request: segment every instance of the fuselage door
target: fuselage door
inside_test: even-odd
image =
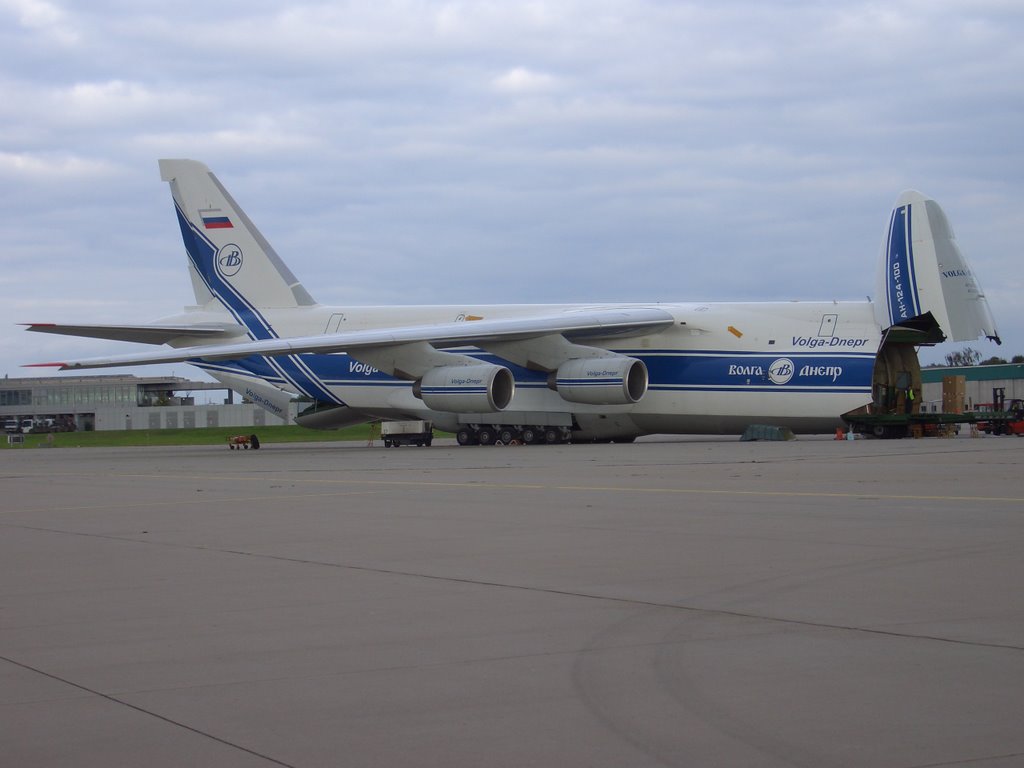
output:
[[[342,313],[334,313],[329,319],[324,332],[325,335],[334,334],[338,333],[342,324],[345,320],[345,315]]]
[[[834,336],[838,318],[838,314],[824,314],[822,318],[818,333],[818,337],[830,338]]]

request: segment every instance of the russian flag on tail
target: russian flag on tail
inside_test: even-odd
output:
[[[228,216],[224,215],[221,209],[199,209],[199,213],[205,229],[220,229],[233,228],[233,225]]]

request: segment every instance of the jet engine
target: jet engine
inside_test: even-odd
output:
[[[488,364],[436,367],[429,370],[413,387],[413,394],[432,410],[462,413],[484,413],[504,410],[509,404],[515,392],[515,382],[512,373],[505,367]]]
[[[648,390],[648,372],[644,363],[637,358],[620,357],[573,359],[561,365],[549,380],[549,387],[556,390],[562,398],[570,402],[597,405],[623,405],[637,403]]]

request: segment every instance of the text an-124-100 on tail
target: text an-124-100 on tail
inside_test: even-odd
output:
[[[883,240],[874,302],[671,303],[403,306],[330,306],[317,303],[206,165],[192,160],[160,160],[161,179],[169,183],[197,303],[176,316],[140,325],[30,324],[28,330],[168,345],[169,349],[52,364],[70,370],[186,361],[276,413],[301,394],[315,404],[297,417],[298,424],[327,429],[376,419],[423,420],[456,434],[463,445],[515,438],[527,443],[596,440],[626,441],[651,433],[739,433],[753,423],[769,423],[801,432],[832,432],[844,414],[871,405],[882,393],[921,387],[916,351],[919,345],[998,336],[984,294],[958,246],[939,204],[917,192],[903,192],[892,209]]]

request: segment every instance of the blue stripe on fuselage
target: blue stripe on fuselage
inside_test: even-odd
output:
[[[718,390],[725,389],[747,390],[764,386],[764,391],[799,391],[808,387],[824,391],[857,391],[870,392],[874,362],[874,354],[819,354],[788,351],[768,354],[761,352],[741,353],[704,351],[698,352],[668,352],[650,355],[636,354],[647,366],[651,389],[677,388]],[[787,360],[792,362],[792,375],[783,383],[776,383],[770,375],[774,364]]]
[[[790,351],[768,354],[760,352],[652,350],[619,351],[641,359],[648,368],[650,391],[806,392],[840,394],[870,394],[874,360],[873,353],[815,353]],[[342,353],[338,354],[301,354],[301,360],[326,387],[341,389],[348,387],[409,387],[413,383],[389,376]],[[237,371],[281,384],[287,381],[264,357],[252,357],[239,360],[204,363],[207,367],[232,372]],[[546,375],[514,366],[508,366],[515,372],[517,385],[526,389],[546,387]],[[784,383],[775,383],[770,375],[774,364],[786,361],[792,362],[791,377]],[[471,356],[500,364],[501,360],[492,355],[470,351]],[[335,394],[331,401],[341,402]]]

